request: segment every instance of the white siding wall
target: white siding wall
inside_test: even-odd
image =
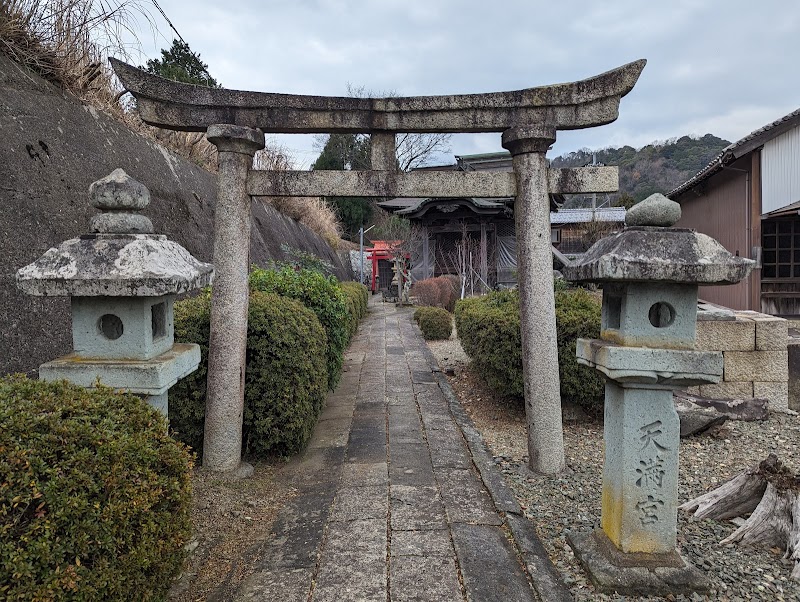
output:
[[[793,203],[800,201],[800,125],[765,143],[761,156],[762,198],[762,215]]]

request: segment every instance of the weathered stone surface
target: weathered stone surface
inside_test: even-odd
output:
[[[742,311],[735,314],[738,316],[745,316],[754,322],[756,334],[755,339],[755,350],[782,350],[786,348],[788,341],[788,321],[782,318],[752,311]]]
[[[117,168],[108,175],[92,183],[89,188],[90,205],[102,210],[142,210],[150,204],[150,193],[146,186],[129,176],[123,169]]]
[[[347,445],[352,418],[344,417],[343,418],[329,419],[325,429],[316,429],[308,443],[308,448],[329,447],[343,447]]]
[[[461,569],[468,599],[490,602],[507,602],[512,600],[516,602],[535,601],[537,597],[527,580],[521,566],[516,562],[515,553],[501,529],[495,526],[457,524],[452,527],[453,540]]]
[[[456,564],[452,556],[430,556],[426,558],[417,556],[401,556],[391,561],[390,580],[390,601],[395,602],[416,602],[422,600],[452,601],[461,599],[461,591]]]
[[[386,462],[380,462],[376,463],[347,463],[342,467],[341,486],[346,487],[371,486],[383,486],[388,485],[388,466]]]
[[[427,447],[421,447],[422,443],[421,439],[414,443],[406,444],[395,444],[390,447],[389,464],[389,473],[394,484],[415,485],[435,485],[433,468]]]
[[[695,283],[703,285],[733,284],[745,278],[755,265],[752,260],[734,256],[715,240],[701,233],[686,229],[664,228],[639,226],[626,228],[623,232],[601,239],[578,261],[563,268],[562,272],[567,280],[581,282],[628,282],[633,281],[650,282]]]
[[[791,337],[787,346],[788,360],[788,396],[789,394],[788,405],[789,409],[796,411],[800,410],[800,332],[794,329],[789,330]]]
[[[321,565],[311,599],[312,602],[340,602],[344,600],[357,600],[361,602],[386,602],[387,565],[384,558],[360,558],[354,554],[347,554],[331,562],[327,562]]]
[[[150,219],[143,215],[121,212],[116,213],[105,213],[93,216],[90,221],[89,227],[89,231],[93,233],[109,234],[112,233],[126,233],[145,234],[153,232],[153,225]]]
[[[601,531],[585,533],[569,533],[567,540],[584,569],[588,573],[593,584],[602,593],[617,593],[628,596],[643,596],[690,595],[695,592],[705,592],[708,588],[708,582],[703,573],[685,561],[675,552],[663,555],[624,555],[613,547]]]
[[[386,519],[388,510],[388,485],[372,485],[359,487],[342,487],[338,490],[331,514],[330,521],[350,521],[364,519]]]
[[[196,87],[159,78],[115,59],[111,59],[113,68],[125,87],[137,98],[137,108],[146,123],[174,129],[204,131],[209,125],[228,122],[260,129],[267,133],[401,132],[501,132],[520,123],[550,123],[565,130],[609,123],[617,118],[620,98],[633,88],[647,61],[639,60],[583,81],[532,88],[511,92],[463,95],[377,98],[327,97],[276,94]]]
[[[391,529],[396,530],[416,530],[443,529],[447,527],[446,517],[440,496],[436,487],[428,486],[396,485],[392,483],[390,490],[391,508]]]
[[[217,146],[219,171],[217,182],[217,210],[214,223],[214,255],[215,283],[211,293],[210,324],[202,465],[212,470],[227,471],[240,462],[242,451],[242,426],[244,402],[249,291],[248,274],[250,260],[249,247],[252,219],[250,199],[246,193],[246,177],[255,152],[264,146],[263,132],[242,127],[226,125],[212,126],[208,130],[208,140]]]
[[[722,414],[712,407],[703,407],[694,403],[690,400],[685,398],[674,397],[675,405],[680,421],[680,437],[682,438],[702,433],[713,427],[724,423],[729,418]]]
[[[681,208],[678,203],[669,199],[666,196],[656,193],[637,203],[626,212],[625,221],[626,226],[644,226],[669,227],[675,224],[681,218]]]
[[[514,205],[515,229],[517,233],[522,355],[526,416],[528,436],[529,467],[536,472],[553,475],[563,469],[565,464],[562,424],[552,272],[549,212],[542,209],[549,206],[549,197],[546,191],[547,165],[544,152],[555,139],[555,130],[545,127],[508,129],[503,135],[503,145],[513,154],[513,167],[518,181],[518,191]]]
[[[788,378],[788,353],[784,348],[783,352],[779,350],[773,351],[734,352],[725,352],[724,375],[724,381],[752,381],[757,379],[763,382],[786,382]]]
[[[453,548],[449,528],[440,530],[418,530],[414,531],[392,530],[391,556],[422,556],[453,555]]]
[[[99,382],[104,385],[138,394],[155,396],[164,393],[180,379],[197,369],[200,361],[200,349],[198,345],[177,343],[168,351],[148,360],[118,360],[88,359],[73,353],[40,365],[39,375],[42,380],[52,381],[64,379],[86,388],[92,388]]]
[[[702,408],[712,408],[721,415],[733,420],[748,421],[763,420],[767,419],[769,415],[768,400],[764,398],[753,398],[748,396],[744,397],[727,399],[723,398],[709,398],[700,396],[699,392],[695,394],[676,391],[673,394],[676,400],[685,399],[693,404]]]
[[[159,297],[71,297],[73,341],[74,354],[86,358],[147,360],[170,350],[174,343],[174,326],[173,295]],[[160,316],[162,329],[160,333],[154,332],[152,323],[154,314]],[[113,322],[109,333],[109,321]]]
[[[606,384],[604,420],[604,456],[601,522],[603,530],[614,545],[623,552],[667,553],[674,550],[676,545],[678,460],[680,422],[674,406],[671,390],[665,389],[629,388],[608,380]]]
[[[668,385],[678,387],[719,381],[723,373],[723,353],[667,349],[655,349],[622,346],[595,339],[577,339],[576,352],[579,363],[595,368],[613,380],[624,383],[634,383]]]
[[[311,578],[313,572],[312,568],[280,568],[276,567],[254,573],[243,582],[240,588],[240,593],[233,598],[234,602],[260,602],[264,600],[281,600],[285,602],[307,602],[312,583]]]
[[[629,347],[667,348],[691,350],[695,349],[696,325],[697,286],[688,284],[669,284],[653,282],[606,284],[603,291],[603,304],[601,324],[601,339]],[[670,323],[666,327],[661,323],[662,318]]]
[[[770,411],[785,412],[790,409],[788,404],[789,400],[788,395],[788,382],[767,382],[753,381],[754,397],[768,399]]]
[[[209,285],[213,278],[213,266],[196,259],[183,247],[161,235],[103,235],[99,234],[66,241],[57,248],[51,248],[37,261],[17,271],[17,283],[19,288],[29,295],[50,296],[159,296],[186,292]]]
[[[472,469],[441,468],[436,470],[437,479],[439,483],[443,502],[450,523],[464,523],[490,525],[501,525],[502,521],[497,512],[488,493],[479,478]]]
[[[697,321],[696,347],[698,350],[713,351],[751,351],[755,349],[756,341],[756,323],[748,319],[737,319],[729,321]]]
[[[703,397],[726,399],[740,399],[753,397],[753,386],[752,382],[737,382],[723,381],[718,383],[702,385],[699,388],[699,394]]]
[[[573,598],[563,581],[561,575],[550,560],[547,552],[536,534],[533,524],[529,520],[522,516],[511,514],[506,517],[510,529],[522,555],[533,586],[542,601],[553,602],[573,602]]]

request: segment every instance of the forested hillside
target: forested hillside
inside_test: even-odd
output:
[[[687,136],[662,142],[658,142],[645,146],[638,150],[630,146],[604,149],[596,151],[597,163],[619,166],[620,193],[613,198],[628,196],[637,202],[656,192],[665,194],[697,173],[726,146],[731,143],[711,134],[698,138],[694,138]],[[557,157],[552,160],[552,167],[573,167],[586,165],[592,163],[592,151],[584,149]],[[577,207],[586,205],[589,200],[585,198],[574,198],[568,201],[568,206]]]

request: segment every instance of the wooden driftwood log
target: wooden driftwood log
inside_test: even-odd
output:
[[[791,577],[800,581],[800,475],[794,475],[773,453],[766,459],[735,477],[718,488],[681,505],[679,509],[694,513],[694,518],[729,519],[749,514],[749,518],[733,533],[721,541],[722,545],[737,543],[754,546],[777,547],[785,549],[785,557],[796,561]]]

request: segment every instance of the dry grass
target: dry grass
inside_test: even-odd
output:
[[[333,249],[338,249],[340,241],[342,229],[335,213],[321,198],[313,197],[262,197],[261,200],[275,209],[309,228],[324,239]]]

